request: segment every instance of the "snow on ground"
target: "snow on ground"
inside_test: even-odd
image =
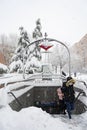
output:
[[[68,119],[68,115],[51,115],[47,113],[40,108],[32,107],[25,108],[18,112],[14,111],[9,107],[7,99],[8,100],[9,100],[7,94],[7,93],[9,89],[5,87],[5,88],[0,89],[0,130],[87,130],[87,112],[84,113],[79,115],[72,115],[72,120]],[[78,79],[87,81],[87,75],[80,75],[79,74]],[[15,75],[14,76],[10,78],[12,79],[9,78],[9,81],[17,80],[18,78],[20,79],[22,78],[21,75],[19,77]],[[87,97],[82,97],[81,99],[86,105],[87,103]],[[6,78],[2,80],[4,81],[2,82],[6,82],[7,79]],[[16,86],[17,84],[16,88],[17,87],[21,86],[17,83]],[[85,92],[87,92],[87,90],[83,85],[83,88],[85,88]],[[1,78],[0,81],[1,83]],[[30,83],[25,83],[28,84]],[[27,87],[26,90],[28,89]],[[81,85],[80,86],[81,88]]]
[[[14,111],[8,106],[1,108],[0,113],[0,130],[84,130],[82,129],[87,130],[86,125],[87,127],[87,112],[84,114],[77,116],[73,116],[72,120],[68,119],[67,114],[65,117],[61,115],[57,115],[56,117],[49,114],[44,111],[43,112],[40,108],[32,107],[27,108],[23,109],[19,112]]]
[[[83,90],[84,90],[84,91],[86,94],[87,95],[87,74],[80,74],[80,73],[76,76],[78,77],[74,77],[76,80],[76,82],[74,86]],[[86,84],[86,85],[84,85],[84,81]]]
[[[1,77],[0,78],[0,84],[6,83],[10,82],[19,81],[23,79],[23,75],[21,74],[17,74],[13,73],[15,74],[6,74]]]

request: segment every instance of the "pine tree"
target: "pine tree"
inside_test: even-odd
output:
[[[41,63],[40,62],[42,57],[41,56],[41,50],[39,46],[38,45],[39,43],[38,42],[34,42],[36,43],[31,46],[29,46],[28,55],[27,63],[25,71],[26,69],[27,73],[30,69],[31,73],[33,71],[37,71],[40,67],[41,69]],[[39,18],[36,22],[36,26],[32,34],[33,41],[35,41],[42,37],[41,29],[41,25],[40,20]]]
[[[33,36],[34,39],[38,39],[38,38],[42,37],[41,28],[42,28],[41,25],[40,20],[39,18],[36,22],[36,28],[34,29]]]
[[[31,45],[30,47],[29,44],[33,42],[31,41],[30,41],[27,31],[25,31],[23,27],[21,27],[19,28],[20,32],[20,37],[19,37],[17,49],[15,50],[15,54],[13,56],[11,60],[11,63],[9,67],[11,72],[15,72],[14,71],[18,72],[22,72],[24,71],[26,73],[33,73],[33,72],[41,67],[40,64],[41,56],[40,47],[38,46],[38,42],[35,42],[37,43]],[[33,33],[32,37],[33,39],[31,40],[35,41],[33,40],[38,40],[41,36],[42,38],[41,27],[40,19],[39,18],[36,22],[36,27]]]
[[[27,46],[28,46],[30,42],[27,32],[23,29],[25,28],[21,27],[19,28],[20,32],[20,36],[18,41],[18,45],[15,51],[15,53],[12,58],[11,61],[11,63],[9,67],[10,67],[10,71],[12,72],[17,71],[18,72],[23,71],[23,64],[24,66],[27,58]]]

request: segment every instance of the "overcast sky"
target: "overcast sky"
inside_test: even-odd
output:
[[[87,0],[0,0],[0,34],[6,33],[5,34],[15,33],[19,33],[18,27],[19,28],[20,26],[24,26],[24,27],[27,31],[27,32],[31,34],[31,33],[34,29],[36,25],[35,26],[35,22],[39,17],[41,20],[42,27],[42,31],[43,33],[47,32],[49,38],[54,38],[61,41],[69,43],[74,43],[80,40],[87,32]]]

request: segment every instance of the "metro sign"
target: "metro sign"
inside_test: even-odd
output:
[[[40,45],[39,46],[39,47],[47,51],[47,50],[53,46],[54,45],[47,43],[49,44],[44,43]]]

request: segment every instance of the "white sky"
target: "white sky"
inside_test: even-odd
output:
[[[24,26],[25,29],[31,34],[35,27],[35,22],[39,17],[41,20],[42,27],[42,31],[43,33],[47,32],[49,38],[54,38],[61,41],[69,43],[74,43],[80,40],[87,32],[87,27],[86,29],[87,21],[87,0],[0,0],[0,34],[6,33],[4,34],[15,33],[19,33],[18,27],[19,28],[20,26]]]

